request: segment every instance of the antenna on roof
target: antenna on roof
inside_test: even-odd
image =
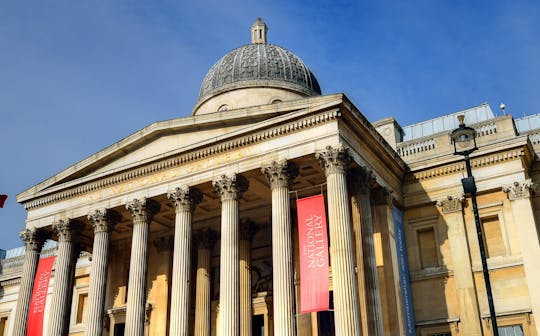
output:
[[[499,106],[504,116],[505,114],[506,116],[505,108],[506,110],[506,105],[503,103],[502,102]]]

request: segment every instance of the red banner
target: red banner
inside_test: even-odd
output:
[[[50,278],[55,257],[49,257],[47,258],[40,259],[37,269],[34,284],[29,310],[28,320],[27,335],[36,336],[41,336],[43,333],[43,321]]]
[[[305,313],[328,310],[329,306],[329,285],[328,281],[329,271],[328,243],[326,217],[323,194],[297,200],[299,242],[300,258],[300,312]]]

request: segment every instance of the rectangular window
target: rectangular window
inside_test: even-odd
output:
[[[482,227],[484,238],[484,242],[486,249],[488,258],[499,256],[506,255],[506,249],[501,231],[501,227],[498,216],[493,216],[495,217],[482,218]]]
[[[424,228],[417,231],[417,236],[420,255],[421,268],[438,267],[439,265],[437,249],[437,244],[435,236],[435,232],[433,227],[427,227],[429,228]]]
[[[0,336],[4,336],[7,335],[8,323],[8,317],[6,316],[0,318]]]
[[[84,293],[79,295],[78,304],[77,308],[76,323],[79,324],[84,323],[86,320],[86,314],[88,302],[88,293]]]
[[[500,336],[524,336],[524,333],[522,325],[514,325],[510,326],[498,327],[499,335]]]

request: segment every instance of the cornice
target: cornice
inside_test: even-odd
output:
[[[411,182],[429,179],[453,174],[465,171],[465,162],[460,157],[459,161],[455,161],[449,164],[428,169],[417,172],[412,172],[407,175],[405,179],[406,182]],[[524,148],[520,148],[494,153],[471,159],[471,164],[472,168],[476,168],[488,166],[511,160],[520,159],[527,154],[526,149]]]
[[[201,146],[192,150],[169,157],[154,161],[135,168],[113,174],[113,175],[79,185],[60,191],[51,194],[45,195],[23,203],[27,210],[33,209],[66,199],[138,178],[150,175],[163,170],[173,168],[191,162],[204,159],[217,154],[225,153],[237,148],[262,142],[277,137],[320,125],[341,116],[339,109],[336,108],[315,113],[312,111],[306,111],[313,114],[293,120],[288,121],[278,125],[250,133],[251,129],[245,130],[243,134],[239,134],[235,137],[227,139],[219,143],[207,146]]]

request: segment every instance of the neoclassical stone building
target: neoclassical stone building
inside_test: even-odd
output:
[[[299,58],[286,49],[267,43],[267,27],[259,18],[251,27],[251,42],[228,53],[210,69],[203,82],[192,116],[152,124],[18,195],[18,200],[28,211],[25,230],[21,234],[26,246],[2,261],[0,312],[0,325],[6,335],[25,335],[36,269],[40,256],[56,255],[53,274],[49,287],[43,335],[354,335],[492,335],[470,198],[462,192],[461,180],[465,170],[462,158],[454,155],[449,133],[457,126],[456,114],[464,114],[466,123],[477,130],[479,150],[472,155],[472,164],[478,187],[478,200],[499,327],[508,335],[540,335],[536,320],[540,310],[540,252],[537,220],[540,203],[534,196],[535,181],[539,178],[537,116],[516,120],[508,115],[496,117],[487,104],[403,128],[391,117],[371,124],[344,94],[323,95],[315,76]],[[329,311],[299,314],[299,244],[295,200],[323,192],[326,201],[330,256],[329,287],[331,303]]]

